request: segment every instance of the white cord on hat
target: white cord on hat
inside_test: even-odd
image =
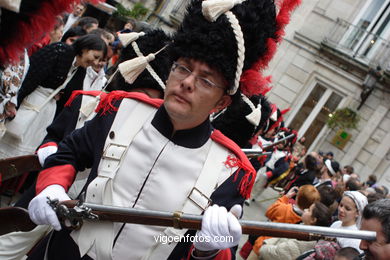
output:
[[[163,90],[165,90],[165,85],[159,76],[150,65],[149,63],[148,65],[147,63],[146,68],[153,78],[156,80]],[[136,42],[132,42],[131,44],[134,50],[137,55],[137,56],[142,57],[143,55],[138,46]]]
[[[155,53],[152,53],[146,56],[140,56],[123,62],[118,65],[118,69],[124,78],[127,83],[132,84],[137,78],[145,69],[149,63],[150,62],[154,60],[156,55],[167,47],[167,45]]]
[[[207,1],[203,1],[202,4],[202,12],[205,18],[210,21],[212,22],[216,21],[219,16],[223,14],[232,9],[235,5],[240,4],[246,0],[209,0]]]
[[[118,35],[119,40],[122,44],[123,47],[126,47],[131,43],[137,40],[138,40],[138,38],[143,36],[146,34],[143,32],[133,32],[129,33],[122,33]]]
[[[246,115],[246,119],[253,125],[257,127],[259,125],[261,118],[261,104],[259,103],[256,108],[251,100],[248,97],[241,93],[241,96],[244,102],[250,107],[252,111],[250,114]]]
[[[243,34],[238,20],[234,14],[229,10],[235,6],[235,5],[240,4],[246,0],[208,0],[202,2],[202,12],[204,17],[211,22],[216,21],[221,14],[225,14],[229,21],[232,27],[237,43],[237,52],[238,56],[237,61],[237,71],[236,69],[234,84],[233,89],[227,91],[229,95],[235,94],[239,87],[239,81],[241,76],[244,63],[245,55],[245,48]]]
[[[225,13],[225,14],[231,24],[237,43],[237,50],[238,54],[237,63],[237,69],[235,75],[235,79],[233,89],[229,90],[228,89],[228,94],[232,95],[236,93],[236,92],[239,87],[239,81],[242,73],[243,65],[244,67],[245,51],[244,40],[242,31],[238,21],[234,14],[230,11],[229,11]]]

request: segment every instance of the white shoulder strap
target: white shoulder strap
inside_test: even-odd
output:
[[[56,96],[60,91],[66,87],[69,82],[73,77],[77,71],[77,69],[76,69],[72,71],[69,71],[66,79],[65,82],[51,93],[44,102],[38,109],[38,111],[39,111],[51,101],[54,96]]]
[[[112,181],[119,167],[122,156],[126,153],[128,146],[147,120],[152,115],[156,108],[150,105],[137,101],[129,99],[124,99],[121,104],[117,113],[106,140],[104,152],[98,168],[98,175],[88,186],[86,197],[86,202],[109,205],[112,205]],[[111,259],[113,241],[114,237],[113,226],[113,222],[103,222],[98,225],[93,225],[86,221],[79,231],[73,231],[71,235],[78,245],[81,256],[83,256],[93,248],[92,253],[96,254],[97,259]],[[105,236],[104,242],[98,237]]]
[[[98,169],[98,177],[89,185],[86,200],[88,202],[108,205],[112,205],[112,192],[109,191],[105,192],[107,188],[111,187],[111,181],[115,176],[126,153],[130,144],[134,138],[136,134],[140,131],[142,127],[156,109],[155,107],[145,103],[130,99],[124,99],[121,104],[109,133],[105,142],[105,146]]]

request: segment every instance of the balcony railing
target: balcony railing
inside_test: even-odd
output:
[[[371,67],[382,66],[380,67],[390,72],[390,41],[383,38],[362,28],[341,19],[337,19],[333,28],[328,35],[323,41],[324,44],[354,59]]]

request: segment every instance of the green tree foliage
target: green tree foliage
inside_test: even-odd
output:
[[[148,12],[149,10],[140,3],[136,3],[133,7],[132,9],[128,9],[121,4],[117,4],[116,6],[117,10],[113,15],[118,18],[122,20],[126,21],[130,18],[132,18],[138,20],[142,19]]]
[[[356,129],[360,119],[359,115],[353,110],[349,108],[340,108],[342,109],[337,109],[329,118],[327,122],[327,124],[330,128],[335,129],[347,129],[349,128]]]

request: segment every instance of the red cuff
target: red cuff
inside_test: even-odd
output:
[[[38,150],[45,147],[50,146],[56,146],[57,147],[58,146],[56,142],[49,142],[47,143],[46,143],[42,145],[38,148]]]
[[[269,171],[265,173],[268,179],[269,179],[273,176],[272,171]]]
[[[231,260],[232,258],[232,256],[230,248],[226,248],[228,249],[220,250],[220,252],[212,259],[217,260]],[[189,253],[185,259],[186,260],[190,260],[191,258],[191,252],[195,249],[193,245],[192,245],[189,251]]]
[[[72,165],[68,164],[67,165],[55,166],[44,170],[39,173],[36,186],[36,194],[38,194],[49,185],[58,184],[64,187],[64,188],[67,192],[68,189],[71,185],[74,179],[76,172],[75,168]]]

